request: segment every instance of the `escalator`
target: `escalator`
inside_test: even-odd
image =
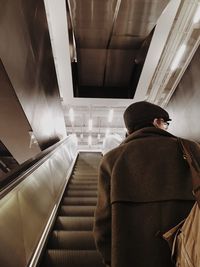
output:
[[[101,267],[105,266],[102,262],[102,260],[99,254],[96,250],[92,231],[94,214],[97,198],[97,175],[99,162],[101,158],[101,153],[85,152],[81,152],[78,156],[75,166],[61,201],[56,220],[49,238],[48,241],[45,252],[41,261],[40,267],[81,267],[85,266],[90,267]]]

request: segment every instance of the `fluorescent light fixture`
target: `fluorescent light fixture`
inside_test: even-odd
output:
[[[74,122],[74,112],[73,108],[70,108],[69,111],[69,115],[71,123],[72,122]]]
[[[92,144],[92,136],[90,134],[88,137],[88,145],[91,146]]]
[[[109,124],[111,121],[112,123],[113,117],[113,112],[114,114],[113,109],[110,109],[108,119]]]
[[[194,24],[199,22],[200,18],[200,4],[198,4],[198,6],[194,16],[193,21]]]
[[[89,119],[88,124],[89,131],[93,130],[92,129],[92,119]]]
[[[171,66],[171,70],[173,71],[178,67],[178,63],[179,64],[182,57],[186,49],[186,45],[184,43],[179,49],[173,61]]]
[[[29,131],[29,133],[31,140],[35,140],[35,137],[32,131]]]
[[[110,129],[108,127],[106,130],[106,134],[104,135],[108,136],[110,132]]]
[[[33,132],[34,131],[29,131],[30,139],[29,148],[31,148],[33,144],[36,144],[37,142],[37,140]]]

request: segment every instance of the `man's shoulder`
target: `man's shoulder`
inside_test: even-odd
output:
[[[124,146],[126,145],[122,144],[117,147],[109,151],[103,156],[102,161],[103,162],[110,163],[114,163],[121,154],[123,152],[124,148]]]
[[[106,153],[103,157],[103,158],[107,158],[105,159],[119,155],[122,151],[124,146],[124,144],[122,144],[117,147],[112,149]]]

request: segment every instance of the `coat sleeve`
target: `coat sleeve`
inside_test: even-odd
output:
[[[102,162],[100,166],[99,172],[98,191],[98,197],[97,204],[95,212],[94,226],[93,231],[94,236],[97,249],[101,254],[103,258],[104,263],[110,265],[111,259],[111,214],[110,193],[110,176],[109,172],[106,167],[106,164]]]

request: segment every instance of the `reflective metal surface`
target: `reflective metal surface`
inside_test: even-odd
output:
[[[199,118],[200,110],[199,111],[200,105],[200,92],[199,88],[200,80],[199,69],[200,47],[199,47],[196,52],[191,62],[189,67],[185,72],[180,82],[167,107],[167,111],[168,110],[172,119],[169,127],[169,131],[176,135],[186,138],[191,139],[197,142],[200,142],[200,122]]]
[[[11,155],[7,154],[7,155],[1,150],[2,153],[1,156],[13,156],[15,160],[19,163],[21,163],[34,156],[42,150],[36,144],[30,148],[29,145],[30,139],[29,132],[31,129],[30,125],[17,98],[14,90],[4,67],[0,59],[0,139],[4,146],[7,148]],[[4,161],[5,158],[1,160]],[[1,47],[1,41],[0,44]]]
[[[135,75],[134,71],[135,61],[140,50],[142,44],[156,24],[158,18],[169,1],[167,0],[159,1],[161,0],[113,0],[109,1],[105,0],[70,0],[71,11],[77,47],[78,63],[78,74],[79,88],[84,86],[87,97],[92,96],[93,87],[99,87],[98,90],[101,91],[102,97],[106,97],[103,88],[118,87],[122,90],[126,89],[125,98],[130,98],[129,88]],[[115,94],[113,94],[113,98],[125,94],[117,93],[117,89]],[[84,97],[84,93],[78,95]],[[136,72],[136,77],[139,75]]]
[[[41,238],[44,231],[51,212],[57,208],[60,197],[65,187],[71,173],[72,167],[77,153],[75,140],[72,138],[68,138],[67,142],[63,144],[48,158],[33,171],[20,183],[7,193],[1,192],[0,197],[0,237],[1,241],[0,260],[2,267],[14,267],[19,266],[21,267],[30,266],[30,260],[37,250],[43,240]]]
[[[1,12],[0,43],[0,54],[3,64],[21,104],[39,144],[42,149],[57,141],[60,137],[65,135],[65,128],[58,88],[58,84],[54,64],[45,11],[43,1],[39,0],[18,0],[14,1],[10,0],[1,2],[1,9],[5,12]]]

